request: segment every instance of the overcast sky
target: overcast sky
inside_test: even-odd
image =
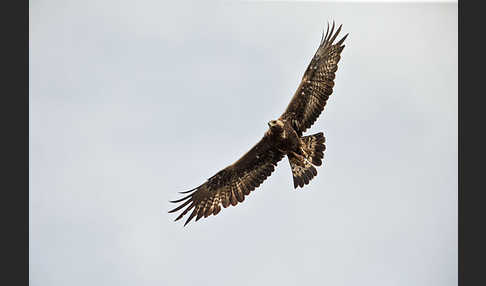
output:
[[[30,136],[30,258],[30,285],[222,285],[442,285],[457,285],[457,4],[411,4],[241,3],[219,2],[164,4],[160,1],[94,1],[30,1]],[[194,188],[221,169],[234,162],[263,136],[269,120],[277,118],[284,111],[317,47],[327,20],[335,20],[349,34],[337,72],[334,91],[323,113],[307,134],[325,132],[327,149],[317,177],[303,189],[294,190],[288,159],[281,160],[273,175],[239,205],[184,227],[166,212],[174,206],[167,201],[181,197],[176,192]]]

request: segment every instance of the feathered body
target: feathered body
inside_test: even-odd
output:
[[[175,219],[176,221],[191,212],[184,225],[188,223],[195,217],[197,222],[200,218],[218,214],[221,210],[221,206],[225,208],[243,202],[246,196],[260,185],[274,170],[276,165],[283,157],[287,156],[292,169],[294,188],[302,187],[318,174],[315,166],[321,166],[325,148],[325,138],[322,132],[307,136],[302,135],[313,124],[323,110],[326,103],[333,90],[335,74],[341,53],[344,47],[343,43],[347,35],[334,44],[335,40],[341,29],[341,25],[334,33],[334,22],[331,31],[327,30],[321,41],[320,45],[305,72],[301,82],[286,110],[278,119],[268,122],[269,128],[261,140],[236,162],[217,173],[197,188],[184,192],[189,194],[173,203],[183,203],[169,212],[174,212],[185,208],[181,214]]]

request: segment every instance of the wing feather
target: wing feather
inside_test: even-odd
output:
[[[192,209],[194,209],[186,221],[184,225],[187,225],[195,216],[195,221],[209,216],[218,214],[221,210],[221,205],[224,209],[230,205],[234,206],[244,201],[246,197],[256,188],[261,185],[266,178],[271,175],[279,161],[283,158],[284,154],[272,145],[272,140],[269,136],[265,135],[260,141],[236,162],[222,170],[212,177],[207,180],[204,184],[192,190],[192,193],[180,199],[172,201],[174,203],[184,202],[170,212],[176,212],[186,207],[180,215],[176,218],[176,221],[180,219]],[[188,193],[188,191],[180,193]]]
[[[281,117],[292,122],[294,128],[300,136],[314,123],[322,112],[330,95],[332,94],[334,85],[335,73],[337,70],[340,55],[345,46],[342,44],[349,34],[347,34],[335,44],[333,44],[341,30],[342,25],[334,32],[335,25],[334,21],[330,30],[327,26],[326,34],[321,39],[320,45],[305,72],[301,82],[286,110]]]

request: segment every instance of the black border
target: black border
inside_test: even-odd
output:
[[[486,241],[485,230],[486,229],[482,213],[486,200],[479,198],[485,193],[486,189],[484,182],[477,180],[484,176],[481,154],[477,151],[484,149],[485,143],[483,136],[485,129],[483,122],[485,113],[483,104],[479,101],[484,98],[484,65],[485,49],[483,44],[485,20],[484,11],[481,6],[472,6],[471,4],[481,2],[465,1],[458,1],[458,8],[458,109],[458,208],[458,271],[459,285],[486,285],[484,271],[485,250],[483,246]],[[469,138],[465,134],[470,134]]]
[[[1,208],[3,222],[1,235],[7,240],[3,242],[3,251],[2,256],[4,264],[2,275],[2,280],[5,285],[29,285],[29,219],[29,202],[28,198],[29,190],[29,147],[28,143],[29,133],[28,117],[29,105],[29,1],[10,1],[3,4],[2,10],[3,14],[1,18],[3,58],[2,67],[3,71],[2,84],[5,88],[2,94],[2,123],[3,127],[1,131],[3,162],[2,181],[6,183],[2,190],[2,201],[3,207]]]
[[[462,74],[462,42],[463,26],[460,22],[463,20],[462,11],[463,13],[462,5],[458,2],[458,281],[458,285],[465,285],[464,281],[463,254],[463,228],[464,226],[462,209],[463,211],[462,188],[463,183],[462,168],[462,134],[463,136],[462,115],[463,113],[461,109],[463,107],[461,94],[462,94],[461,90],[463,87],[461,78]]]

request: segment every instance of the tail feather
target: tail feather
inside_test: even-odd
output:
[[[295,153],[288,154],[289,161],[291,166],[293,176],[294,188],[301,187],[307,184],[317,175],[317,169],[313,166],[318,166],[322,165],[322,160],[324,155],[325,147],[325,138],[322,132],[316,134],[308,136],[304,136],[301,138],[303,143],[301,147],[304,155],[303,156]]]
[[[325,139],[324,134],[321,132],[316,134],[308,136],[303,136],[302,141],[304,142],[304,146],[302,146],[304,150],[307,155],[307,159],[310,160],[313,165],[318,166],[322,165],[322,160],[324,156],[324,152],[326,148],[325,143]]]
[[[313,165],[307,160],[302,156],[295,154],[289,154],[288,156],[292,171],[293,177],[294,188],[301,187],[309,183],[311,179],[317,175],[317,171]]]

